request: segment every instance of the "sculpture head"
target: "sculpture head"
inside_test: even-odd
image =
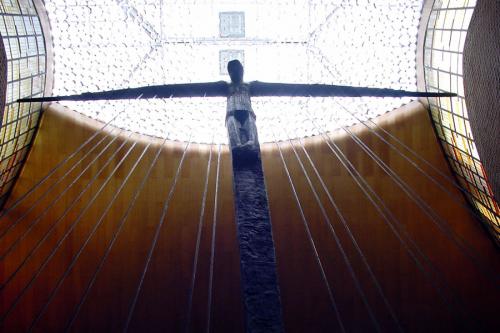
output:
[[[242,82],[243,80],[244,70],[242,65],[240,61],[238,60],[232,60],[228,62],[227,68],[232,82],[238,84]]]

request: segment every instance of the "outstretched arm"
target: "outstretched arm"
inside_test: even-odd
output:
[[[60,101],[64,100],[75,101],[108,100],[133,99],[164,98],[191,97],[210,97],[227,96],[228,90],[228,83],[224,81],[217,81],[219,82],[199,83],[177,84],[150,86],[135,88],[131,88],[107,91],[99,92],[85,93],[76,95],[62,96],[57,96],[34,98],[23,98],[18,100],[18,102],[41,102]]]
[[[331,97],[335,96],[342,97],[359,97],[363,96],[382,97],[403,97],[407,96],[412,97],[453,97],[457,94],[449,93],[418,92],[380,88],[357,87],[321,84],[296,84],[274,83],[269,83],[254,81],[250,83],[250,92],[252,96],[285,96],[306,97],[310,96],[315,97]]]

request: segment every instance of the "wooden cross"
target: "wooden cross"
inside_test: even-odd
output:
[[[231,78],[231,84],[224,81],[205,83],[175,84],[124,89],[64,96],[19,99],[18,102],[44,102],[68,100],[77,101],[132,99],[194,97],[227,97],[226,123],[233,164],[233,186],[236,218],[239,245],[243,298],[246,322],[246,332],[284,332],[281,312],[281,304],[276,267],[276,260],[267,195],[260,153],[256,123],[256,118],[251,106],[251,96],[283,96],[328,97],[336,96],[349,97],[371,96],[380,97],[451,97],[456,95],[449,93],[432,93],[387,89],[315,84],[294,84],[253,82],[243,83],[243,67],[239,61],[234,60],[228,63],[228,71]]]

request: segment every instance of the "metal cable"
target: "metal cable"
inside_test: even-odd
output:
[[[26,211],[12,223],[10,223],[8,227],[2,232],[0,236],[0,240],[29,214],[51,191],[53,189],[60,183],[86,158],[107,138],[107,135],[102,138],[95,144],[93,146],[83,157],[68,170],[65,174],[58,178],[56,182],[49,186],[39,198],[35,200]],[[95,160],[87,164],[91,166]],[[104,148],[105,150],[109,145]]]
[[[405,193],[431,220],[442,232],[448,239],[457,245],[461,250],[487,278],[496,288],[500,289],[500,283],[493,278],[495,275],[486,265],[479,261],[479,256],[462,237],[452,230],[448,223],[441,216],[437,214],[431,206],[424,200],[405,182],[361,140],[353,133],[345,127],[342,127],[351,137],[383,170]]]
[[[211,243],[210,264],[208,291],[207,317],[206,333],[210,333],[211,327],[212,308],[213,286],[214,267],[215,257],[215,245],[216,233],[217,219],[218,197],[219,186],[220,164],[221,150],[221,146],[219,143],[218,150],[217,165],[215,189],[214,208],[213,216],[212,233]]]
[[[185,331],[189,333],[190,323],[191,325],[192,307],[193,297],[196,279],[197,270],[199,253],[204,216],[206,203],[206,199],[208,190],[208,185],[211,166],[212,157],[212,153],[213,137],[212,138],[212,143],[210,147],[210,150],[208,162],[206,170],[206,178],[205,182],[201,207],[200,216],[198,226],[196,242],[195,253],[193,261],[193,272],[192,276],[191,283],[188,295],[188,310]]]
[[[132,210],[140,194],[144,188],[151,173],[159,158],[161,152],[168,138],[165,138],[162,144],[159,148],[154,158],[140,184],[132,196],[132,199],[126,210],[120,219],[119,225],[97,267],[88,283],[82,296],[73,313],[65,327],[64,332],[68,332],[73,325],[82,307],[90,293],[91,290],[112,249]]]
[[[368,272],[378,292],[382,298],[384,303],[389,311],[391,316],[397,325],[399,330],[402,331],[399,321],[393,309],[384,293],[382,288],[371,267],[349,226],[346,219],[323,180],[318,170],[306,149],[303,143],[302,139],[298,139],[302,149],[317,177],[320,182],[322,187],[341,222],[348,234],[353,244]]]
[[[25,193],[10,207],[0,213],[0,219],[15,208],[30,194],[43,184],[53,174],[70,159],[73,157],[88,143],[108,126],[122,114],[127,110],[123,109],[102,127],[98,130],[88,139],[75,151],[60,162],[53,168],[39,181],[35,184]],[[82,157],[61,177],[44,192],[26,212],[13,223],[12,223],[4,230],[0,236],[0,240],[27,215],[29,214],[34,207],[58,184],[73,170],[93,151],[102,143],[104,139],[110,135],[114,128],[112,128],[109,132]],[[90,164],[91,164],[96,160],[94,159]],[[116,140],[116,135],[113,141]],[[120,130],[120,133],[124,130]]]
[[[47,214],[50,208],[53,207],[76,182],[106,150],[110,147],[112,143],[118,139],[118,135],[116,135],[91,162],[87,164],[85,168],[79,174],[71,183],[71,184],[64,189],[64,191],[59,194],[42,212],[30,225],[26,231],[13,243],[5,253],[0,256],[0,261],[4,259],[29,233],[32,230],[45,214]],[[121,145],[110,158],[106,164],[107,165],[111,160],[125,144],[126,142],[125,140]],[[64,213],[63,217],[69,210],[83,194],[83,190],[78,198],[73,201],[68,209]],[[19,219],[15,221],[12,225],[18,224],[27,214],[23,214]],[[41,196],[45,196],[53,187],[52,186]],[[87,185],[88,187],[97,178],[93,178]],[[118,134],[120,134],[124,131],[121,128]],[[0,290],[2,290],[4,286],[0,286]],[[125,109],[119,113],[119,114],[123,113]],[[50,230],[46,235],[47,237],[50,232]],[[132,135],[131,131],[128,137]],[[103,171],[100,169],[99,174]],[[35,204],[39,203],[38,199]],[[57,221],[53,226],[57,225]],[[72,169],[76,166],[75,164]],[[85,190],[88,188],[87,186]]]
[[[73,152],[62,160],[54,167],[43,177],[36,183],[26,192],[17,199],[12,205],[0,212],[0,218],[10,213],[14,209],[28,196],[55,173],[60,167],[66,163],[77,154],[89,143],[98,135],[108,126],[122,114],[126,110],[123,110],[120,112],[110,120],[106,123],[97,131],[84,142]]]
[[[480,214],[464,201],[462,197],[456,195],[446,188],[434,177],[424,170],[416,163],[403,153],[394,145],[388,141],[378,133],[371,127],[366,124],[366,123],[340,103],[335,102],[362,124],[379,139],[387,145],[423,175],[435,184],[440,189],[448,195],[452,200],[466,209],[478,219],[481,220]],[[465,194],[473,195],[472,193],[456,183],[456,181],[452,179],[434,166],[429,162],[394,136],[378,125],[370,119],[367,119],[372,123],[380,130],[387,134],[401,145],[414,156],[423,162],[444,178],[459,190]]]
[[[24,239],[33,229],[37,224],[49,211],[69,190],[76,182],[93,164],[111,145],[119,136],[114,137],[104,148],[80,173],[62,192],[57,195],[31,223],[29,227],[23,233],[15,242],[11,244],[7,251],[3,253],[0,257],[0,261],[4,260]],[[63,214],[65,215],[73,206],[77,201],[85,192],[81,192],[79,196],[74,200]],[[118,153],[125,144],[126,142],[125,140],[110,158],[109,157],[108,163],[110,163],[112,158]],[[47,238],[51,230],[57,225],[57,222],[55,222],[46,234]],[[93,178],[86,186],[90,186],[97,178]],[[19,223],[16,219],[15,224]],[[0,285],[0,291],[2,288]],[[20,217],[27,216],[24,215]],[[42,241],[43,242],[45,235]]]
[[[35,318],[32,322],[28,331],[31,332],[47,309],[65,279],[69,274],[80,256],[104,220],[105,217],[110,210],[113,205],[121,192],[127,183],[129,179],[134,172],[148,150],[152,143],[150,141],[145,147],[142,152],[133,165],[130,170],[127,174],[112,198],[101,215],[98,221],[94,225],[84,242],[80,247],[76,254],[73,257],[68,267],[58,280],[55,286],[50,293],[48,299],[38,313]]]
[[[134,296],[131,303],[129,307],[129,311],[127,317],[124,327],[123,332],[127,332],[129,328],[130,323],[144,282],[145,277],[149,267],[153,253],[155,249],[160,233],[162,227],[165,219],[169,204],[174,192],[183,164],[189,145],[190,147],[192,135],[191,134],[188,142],[187,142],[185,147],[175,175],[173,183],[171,187],[168,195],[166,199],[161,217],[155,232],[149,252],[146,261],[141,277]]]
[[[38,269],[34,276],[30,280],[27,284],[16,297],[14,301],[6,312],[1,316],[0,323],[3,323],[5,319],[15,307],[19,302],[23,295],[28,290],[57,251],[64,241],[75,228],[83,216],[84,214],[97,198],[107,184],[111,179],[114,174],[123,163],[137,144],[137,142],[134,142],[109,175],[90,201],[87,204],[79,214],[70,227],[63,236],[57,243],[53,250]],[[99,171],[103,171],[106,166],[105,166]],[[3,284],[2,289],[4,288],[6,284]],[[108,162],[112,161],[110,159]],[[59,222],[61,219],[59,217]],[[99,175],[100,173],[96,174]]]
[[[380,326],[377,320],[362,288],[358,277],[355,272],[340,240],[320,198],[313,184],[295,147],[286,130],[285,130],[288,140],[308,183],[319,206],[325,221],[326,225],[329,229],[340,251],[344,261],[354,282],[356,288],[361,297],[364,304],[369,314],[371,320],[376,329],[380,331]],[[399,321],[378,283],[376,279],[373,280],[389,312],[400,332],[403,331],[399,323]],[[338,214],[342,221],[344,215]],[[316,168],[313,164],[313,168],[316,169]]]
[[[431,163],[424,158],[395,136],[377,124],[371,119],[364,120],[368,121],[376,126],[380,130],[386,134],[392,139],[405,148],[405,150],[428,166],[454,186],[461,191],[465,191],[468,193],[470,193],[459,184],[452,178],[437,168]],[[363,121],[360,123],[365,124],[365,122]]]
[[[300,212],[303,223],[317,263],[320,270],[321,275],[326,287],[330,302],[335,313],[340,328],[342,332],[345,332],[345,328],[341,317],[331,288],[325,273],[323,265],[320,258],[308,224],[307,220],[305,216],[297,193],[286,163],[283,156],[280,145],[277,141],[273,130],[274,141],[278,148],[281,159],[291,187],[297,204]]]
[[[360,174],[340,149],[336,143],[323,131],[319,131],[328,147],[351,176],[355,182],[383,219],[383,220],[402,245],[419,270],[429,281],[451,313],[455,313],[450,301],[439,284],[437,284],[436,278],[429,273],[414,251],[420,256],[436,275],[442,275],[442,273],[433,265],[428,256],[424,254],[412,238],[405,229],[401,227],[399,221],[388,208],[380,197],[372,188]],[[310,116],[309,119],[318,131],[319,128],[315,121]],[[412,245],[410,247],[406,241]]]

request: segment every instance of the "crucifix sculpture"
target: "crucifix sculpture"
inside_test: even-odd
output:
[[[284,332],[281,311],[281,304],[276,267],[276,261],[269,209],[260,152],[256,122],[256,117],[251,105],[251,96],[282,96],[331,97],[335,96],[352,97],[370,96],[381,97],[451,97],[456,95],[449,93],[432,93],[387,89],[315,84],[299,84],[267,83],[255,81],[246,84],[243,80],[244,68],[238,60],[228,62],[228,70],[231,80],[230,84],[224,81],[205,83],[173,84],[88,93],[77,95],[21,99],[17,102],[44,102],[68,100],[79,101],[104,100],[190,97],[227,97],[226,125],[233,162],[233,185],[236,219],[240,252],[240,261],[246,332]]]
[[[256,123],[256,117],[251,105],[251,98],[250,84],[243,82],[244,69],[241,63],[237,60],[233,60],[228,63],[228,72],[231,78],[231,82],[228,87],[227,100],[226,125],[228,133],[228,137],[232,153],[243,156],[246,155],[251,155],[257,151],[259,146]]]

